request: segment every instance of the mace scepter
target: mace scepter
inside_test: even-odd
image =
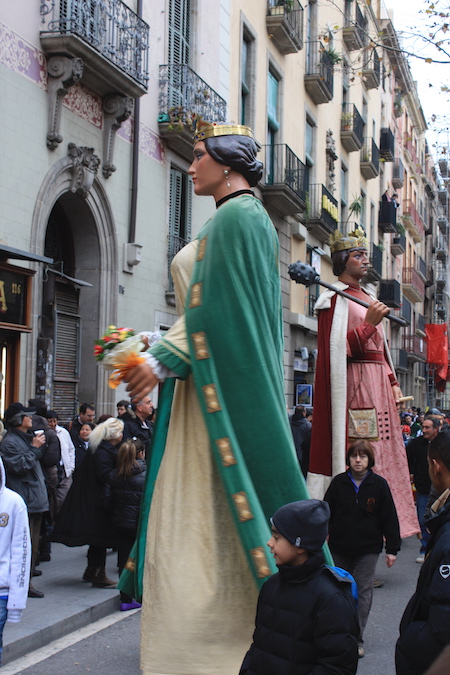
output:
[[[370,307],[368,303],[345,292],[328,283],[321,280],[319,275],[316,271],[314,267],[300,261],[291,264],[288,268],[289,275],[296,283],[300,283],[308,287],[313,284],[318,284],[366,308]],[[390,313],[385,316],[386,318],[402,326],[408,326],[409,322]]]

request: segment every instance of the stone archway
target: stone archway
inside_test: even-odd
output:
[[[44,254],[45,239],[50,216],[56,204],[64,210],[73,238],[75,257],[73,276],[92,284],[93,288],[83,288],[80,294],[80,310],[84,325],[81,334],[81,350],[84,362],[81,372],[89,367],[88,387],[80,386],[80,395],[89,397],[89,391],[93,392],[98,411],[104,411],[114,403],[113,392],[108,388],[106,374],[96,367],[92,355],[93,340],[110,324],[116,322],[117,313],[118,265],[118,249],[116,232],[110,203],[100,181],[95,177],[86,191],[81,190],[74,182],[74,163],[72,154],[54,164],[44,179],[38,194],[33,215],[30,244],[32,253]],[[32,306],[33,330],[32,334],[37,337],[40,329],[40,318],[42,303],[43,267],[35,265],[36,273]],[[36,379],[36,340],[29,340],[27,346],[26,391],[34,392]]]

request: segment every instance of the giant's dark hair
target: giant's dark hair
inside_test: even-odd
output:
[[[262,176],[263,170],[263,164],[256,158],[257,148],[255,141],[250,136],[232,135],[206,138],[204,141],[207,152],[217,162],[224,165],[241,174],[248,182],[251,187],[255,187]]]
[[[346,265],[349,257],[350,250],[339,251],[333,252],[331,256],[333,273],[336,276],[340,276],[345,270]]]

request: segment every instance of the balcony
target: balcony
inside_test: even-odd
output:
[[[83,0],[41,0],[40,6],[43,28],[40,33],[41,44],[46,56],[64,56],[72,58],[81,58],[83,62],[82,82],[89,88],[101,96],[112,93],[119,93],[129,97],[138,98],[147,92],[148,70],[149,26],[121,0],[106,2],[92,0],[88,3]]]
[[[437,290],[442,290],[445,286],[447,282],[447,267],[445,263],[439,261],[435,261],[434,270],[434,279],[436,286]]]
[[[379,213],[378,228],[381,232],[386,233],[390,233],[397,234],[396,219],[397,210],[394,201],[380,201],[379,206]]]
[[[345,5],[345,13],[344,26],[342,34],[344,42],[348,50],[351,51],[363,48],[365,35],[366,23],[358,3],[352,0],[346,0]]]
[[[220,96],[186,64],[171,64],[159,66],[159,115],[158,120],[160,136],[164,139],[168,147],[188,161],[192,161],[193,134],[190,128],[193,113],[206,120],[221,123],[225,122],[226,116],[226,101]]]
[[[390,248],[392,255],[396,256],[401,255],[405,252],[406,248],[406,235],[402,234],[396,233],[393,238]]]
[[[362,71],[362,78],[366,89],[378,88],[380,83],[380,59],[376,50],[368,48],[364,56],[364,61]]]
[[[425,260],[420,256],[418,256],[417,261],[417,270],[419,275],[425,283],[427,280],[427,268]]]
[[[379,150],[373,139],[374,138],[366,137],[360,152],[360,171],[364,178],[369,179],[377,177],[379,174]]]
[[[404,184],[404,167],[402,162],[399,158],[395,163],[393,169],[392,181],[392,185],[394,189],[401,189]]]
[[[349,152],[360,150],[363,144],[364,138],[363,136],[364,124],[362,117],[354,104],[344,104],[341,116],[341,123],[340,136],[343,147]]]
[[[448,221],[446,217],[444,216],[439,216],[436,221],[439,228],[442,234],[446,235],[448,232]]]
[[[426,336],[425,327],[425,317],[422,315],[417,315],[416,330],[416,334],[420,337],[424,337]]]
[[[387,128],[382,128],[380,135],[380,157],[386,162],[394,162],[395,158],[395,139],[394,135],[391,130]]]
[[[446,158],[440,158],[438,161],[439,168],[442,178],[449,178],[449,171],[448,162]]]
[[[445,263],[447,258],[448,250],[448,242],[447,237],[441,235],[437,235],[435,242],[435,253],[436,259],[440,261]]]
[[[407,352],[403,349],[399,348],[391,348],[390,352],[394,367],[395,371],[405,372],[409,372],[409,365]]]
[[[448,196],[448,192],[446,188],[439,188],[438,193],[438,200],[441,205],[446,206],[447,206]]]
[[[402,221],[405,227],[409,232],[415,243],[421,242],[425,235],[425,226],[413,201],[409,199],[403,201],[403,216]]]
[[[446,294],[441,292],[437,292],[435,298],[435,312],[438,319],[444,322],[448,321],[447,320],[447,298]]]
[[[304,77],[305,89],[315,104],[327,103],[333,99],[333,85],[334,79],[333,68],[333,64],[330,57],[320,41],[313,41],[307,43],[306,73]]]
[[[403,336],[403,346],[404,350],[407,354],[409,359],[415,361],[425,361],[427,354],[427,345],[424,339],[413,334],[407,334]]]
[[[308,189],[308,169],[286,144],[264,145],[264,165],[265,169],[261,187],[264,202],[282,216],[292,215],[304,212],[306,207],[306,197]]]
[[[383,261],[383,251],[376,244],[372,243],[371,245],[370,264],[366,277],[369,282],[377,282],[381,279],[382,275]]]
[[[403,268],[402,277],[402,282],[403,294],[413,303],[423,301],[425,294],[425,283],[415,268],[411,267]]]
[[[412,311],[410,302],[402,295],[401,300],[401,305],[400,309],[393,310],[393,314],[398,317],[404,319],[410,326],[411,322]]]
[[[405,134],[403,143],[405,151],[405,155],[407,159],[414,169],[415,172],[418,164],[419,164],[416,151],[415,145],[411,136]]]
[[[278,50],[283,54],[295,53],[302,49],[303,45],[303,8],[297,0],[269,0],[266,18],[266,24],[267,30]]]
[[[401,309],[401,287],[399,282],[393,278],[389,280],[381,280],[379,290],[378,299],[389,307],[395,309]]]
[[[323,184],[313,184],[309,186],[309,210],[306,215],[306,227],[313,232],[315,236],[323,242],[328,240],[329,236],[336,230],[338,221],[338,202]]]

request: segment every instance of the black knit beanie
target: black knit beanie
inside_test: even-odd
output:
[[[330,515],[330,509],[327,502],[315,499],[310,499],[289,503],[278,509],[271,519],[272,524],[280,534],[286,538],[290,543],[313,554],[320,552],[328,533],[328,526]]]

